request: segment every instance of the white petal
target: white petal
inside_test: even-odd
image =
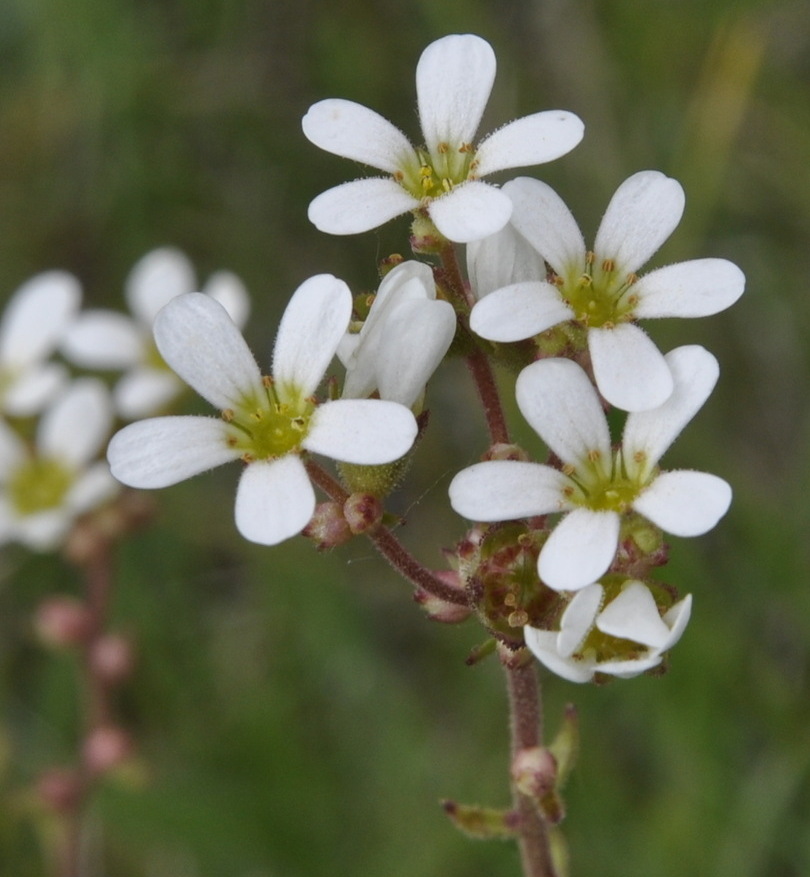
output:
[[[300,285],[291,298],[282,317],[274,347],[272,371],[277,391],[281,397],[292,399],[305,398],[314,393],[333,357],[340,341],[348,327],[352,309],[352,297],[348,285],[331,274],[320,274],[310,278]]]
[[[498,342],[513,342],[532,337],[560,323],[574,318],[574,313],[563,301],[556,286],[540,281],[526,281],[501,288],[487,295],[474,306],[470,316],[470,328],[481,337]]]
[[[549,185],[534,179],[522,177],[508,182],[503,188],[513,202],[512,224],[559,275],[565,276],[573,271],[582,273],[585,269],[586,248],[582,234],[573,215],[557,193]]]
[[[524,637],[526,645],[536,658],[550,670],[562,678],[575,683],[582,683],[590,681],[594,675],[595,663],[589,660],[576,661],[569,658],[564,658],[559,655],[556,648],[557,634],[551,631],[545,631],[526,626],[524,630]]]
[[[96,369],[124,369],[132,366],[143,358],[145,351],[145,341],[141,330],[131,317],[113,311],[97,310],[89,310],[80,315],[67,330],[62,340],[61,351],[70,360],[77,365]]]
[[[289,454],[276,460],[255,462],[246,467],[239,481],[235,507],[235,517],[237,529],[247,540],[264,545],[275,545],[299,533],[309,521],[315,509],[315,494],[303,464],[297,455]]]
[[[624,679],[633,678],[661,663],[662,657],[658,650],[652,652],[648,651],[636,658],[631,659],[607,661],[598,663],[594,669],[598,672]]]
[[[204,398],[220,410],[238,408],[247,399],[261,397],[264,392],[260,371],[243,337],[223,307],[208,296],[200,293],[189,293],[173,298],[160,312],[154,323],[155,340],[162,357],[178,375]]]
[[[119,415],[125,420],[135,420],[161,413],[181,394],[184,388],[183,384],[173,371],[148,368],[139,368],[123,376],[116,385],[113,392],[114,405]]]
[[[64,393],[44,414],[38,426],[37,443],[40,452],[43,456],[61,458],[78,467],[83,466],[100,451],[111,429],[113,418],[112,402],[108,390],[101,381],[91,378],[81,378],[73,382]]]
[[[325,403],[317,408],[311,419],[309,432],[301,446],[308,450],[344,462],[366,465],[377,465],[392,462],[405,455],[410,449],[419,429],[411,410],[397,403],[373,399],[342,399]]]
[[[100,506],[116,495],[121,490],[121,484],[112,476],[108,463],[104,461],[95,464],[82,473],[70,489],[65,499],[66,504],[74,514],[83,514]]]
[[[658,408],[648,411],[631,413],[628,417],[624,428],[622,444],[624,460],[629,476],[643,481],[647,478],[664,453],[705,402],[716,383],[719,373],[719,365],[712,353],[697,345],[687,345],[671,351],[665,358],[674,380],[674,390],[665,403]]]
[[[691,615],[692,599],[692,595],[690,594],[670,608],[667,613],[663,616],[663,620],[670,627],[670,634],[668,639],[662,650],[669,649],[679,641],[687,625]]]
[[[223,306],[232,320],[241,330],[245,327],[250,311],[250,299],[246,287],[239,277],[230,271],[220,270],[211,275],[202,291]]]
[[[226,424],[217,418],[189,416],[176,416],[150,419],[128,425],[114,435],[109,444],[107,454],[113,476],[123,483],[132,487],[152,489],[170,486],[209,469],[239,458],[240,452],[227,444],[228,434]]]
[[[308,217],[318,230],[328,234],[344,235],[361,233],[375,228],[394,218],[419,207],[421,203],[391,178],[366,178],[345,183],[330,189],[313,199],[308,208]]]
[[[549,110],[518,119],[498,129],[483,140],[476,151],[476,174],[482,176],[502,170],[546,163],[568,153],[582,140],[584,129],[582,121],[574,113],[558,110]]]
[[[196,291],[197,284],[194,270],[188,258],[178,249],[171,247],[163,247],[151,251],[141,258],[131,270],[125,283],[125,296],[131,311],[145,327],[151,327],[159,311],[172,299],[181,294]]]
[[[65,507],[60,508],[19,518],[15,522],[13,539],[33,550],[43,552],[52,551],[59,547],[67,532],[73,517]]]
[[[12,383],[6,387],[2,400],[2,407],[9,416],[27,417],[38,413],[55,398],[57,394],[68,382],[70,376],[68,370],[60,363],[47,362],[42,365],[32,365],[16,375]]]
[[[446,301],[404,301],[395,309],[394,318],[384,328],[382,335],[382,348],[387,354],[379,361],[378,372],[379,376],[378,387],[381,399],[398,402],[410,408],[423,392],[427,383],[449,348],[455,334],[457,323],[454,308]]]
[[[489,184],[478,181],[468,181],[455,187],[449,193],[431,201],[428,207],[428,212],[437,229],[449,240],[460,243],[466,243],[486,237],[502,229],[509,220],[512,210],[512,203],[502,191]]]
[[[493,85],[496,71],[496,59],[491,46],[478,36],[468,34],[447,36],[432,43],[424,50],[417,65],[416,76],[417,99],[421,126],[427,147],[433,154],[440,143],[455,145],[472,143]]]
[[[591,629],[601,606],[604,594],[604,590],[600,584],[596,583],[576,591],[560,620],[560,630],[557,641],[557,648],[561,657],[568,658],[577,650]]]
[[[659,614],[655,601],[649,589],[639,581],[631,581],[625,585],[619,595],[609,602],[602,611],[596,621],[597,628],[602,632],[621,639],[627,639],[653,648],[662,649],[670,636],[670,630]]]
[[[305,136],[317,146],[329,152],[393,174],[407,164],[417,164],[418,160],[414,149],[404,134],[387,120],[372,110],[355,102],[339,99],[327,99],[314,104],[303,118],[302,126]]]
[[[656,408],[665,402],[673,392],[674,383],[666,359],[642,329],[631,323],[620,323],[612,328],[593,328],[588,331],[588,344],[596,383],[602,396],[612,405],[624,411],[642,411]]]
[[[538,572],[542,581],[555,590],[577,590],[595,582],[608,569],[614,558],[618,544],[620,521],[619,515],[613,512],[596,512],[583,508],[577,508],[561,519],[542,548],[538,561]]]
[[[632,287],[632,291],[640,299],[632,314],[637,318],[680,317],[702,317],[718,313],[731,306],[744,293],[745,275],[736,265],[727,260],[707,258],[680,263],[663,267],[646,274]]]
[[[525,368],[518,377],[516,385],[516,398],[522,414],[553,452],[565,463],[576,466],[593,457],[595,452],[605,465],[610,465],[611,453],[610,436],[606,419],[597,395],[586,374],[582,368],[570,360],[551,358],[538,361]]]
[[[456,474],[449,487],[450,504],[456,512],[469,520],[491,522],[517,519],[556,512],[567,508],[563,491],[570,481],[560,472],[545,465],[530,462],[503,460],[479,462]]]
[[[510,222],[498,232],[485,238],[469,243],[466,250],[468,273],[472,289],[478,301],[496,290],[514,283],[544,280],[547,272],[543,259]],[[509,184],[501,190],[507,192]]]
[[[702,535],[712,529],[725,514],[731,504],[732,494],[730,486],[723,479],[708,473],[680,470],[661,473],[639,496],[633,504],[634,510],[647,518],[666,532],[676,536],[687,537]]]
[[[64,331],[78,308],[81,297],[81,289],[75,277],[64,271],[50,271],[35,276],[19,287],[6,306],[0,326],[0,364],[11,364],[22,366],[36,362],[48,356],[57,345]]]
[[[595,239],[594,250],[597,262],[607,259],[614,259],[618,273],[630,274],[638,270],[659,248],[677,226],[683,213],[685,198],[683,190],[678,182],[657,171],[642,171],[631,176],[619,187],[611,200],[603,217]]]
[[[28,456],[26,446],[19,435],[4,420],[0,420],[0,483],[6,480],[11,472]]]

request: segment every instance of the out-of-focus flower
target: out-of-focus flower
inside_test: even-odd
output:
[[[591,584],[575,593],[561,618],[559,631],[548,631],[526,626],[523,631],[526,645],[547,668],[565,679],[580,683],[590,681],[596,672],[628,679],[660,665],[664,653],[680,640],[691,613],[691,595],[671,606],[662,615],[649,588],[642,581],[631,580],[624,583],[619,591],[608,596],[608,589],[600,583]]]
[[[119,489],[105,461],[96,459],[108,437],[113,421],[112,405],[107,388],[97,379],[83,378],[72,382],[44,411],[38,424],[34,447],[30,448],[10,426],[0,420],[0,543],[19,542],[35,550],[48,551],[58,547],[77,517],[99,506],[114,496]]]
[[[470,326],[480,337],[507,343],[532,337],[564,321],[575,320],[587,329],[587,342],[596,383],[605,400],[626,411],[636,411],[657,407],[672,393],[673,381],[662,354],[635,321],[648,318],[709,316],[725,309],[737,300],[744,291],[744,275],[736,265],[724,259],[701,259],[665,266],[638,278],[636,274],[676,228],[684,209],[684,193],[679,183],[656,171],[643,171],[628,178],[615,193],[597,231],[593,252],[588,252],[576,221],[562,200],[547,184],[528,178],[517,178],[503,187],[515,204],[510,223],[552,268],[555,276],[549,281],[543,271],[530,278],[523,271],[493,292],[490,280],[477,294],[483,296],[471,313]],[[498,251],[489,249],[486,256],[498,260]],[[508,276],[508,262],[498,273]],[[511,259],[508,246],[504,251],[506,260]]]
[[[60,364],[48,361],[80,306],[81,288],[75,277],[65,271],[50,271],[35,276],[20,286],[7,304],[0,323],[0,410],[8,415],[25,417],[37,414],[55,395],[68,379],[67,370]]]
[[[582,139],[584,127],[577,115],[558,110],[537,113],[509,123],[475,144],[475,136],[494,82],[497,61],[489,43],[474,35],[449,35],[430,44],[421,55],[416,72],[417,103],[425,146],[414,147],[400,130],[372,110],[348,100],[328,99],[314,104],[303,119],[303,131],[310,141],[324,150],[384,171],[388,176],[356,180],[326,191],[311,202],[308,215],[319,230],[334,234],[351,234],[370,230],[404,213],[425,208],[437,230],[450,241],[469,242],[497,232],[510,218],[512,203],[499,189],[479,179],[497,171],[546,163],[567,153]]]
[[[245,538],[261,544],[274,545],[302,531],[315,510],[315,493],[301,457],[304,452],[320,453],[341,461],[369,466],[391,462],[408,453],[418,430],[411,410],[397,403],[379,400],[341,399],[318,404],[313,396],[349,324],[352,306],[351,294],[346,284],[330,275],[318,275],[304,282],[293,295],[283,316],[274,347],[272,378],[263,378],[243,336],[223,308],[208,296],[194,292],[173,299],[155,319],[155,340],[163,358],[188,384],[223,413],[220,419],[201,416],[161,417],[130,424],[114,436],[107,453],[114,475],[127,485],[143,488],[165,487],[231,460],[242,459],[246,464],[238,485],[235,514],[237,527]]]
[[[659,472],[657,465],[662,455],[707,399],[718,378],[717,360],[701,346],[685,346],[669,352],[665,364],[674,377],[674,389],[667,401],[656,409],[628,414],[620,449],[612,451],[608,425],[598,397],[584,370],[568,359],[542,359],[523,369],[516,384],[517,403],[525,418],[562,463],[562,471],[542,464],[512,460],[494,460],[476,464],[457,474],[449,488],[451,504],[458,513],[474,521],[495,522],[565,512],[543,546],[537,562],[540,579],[555,590],[578,590],[596,581],[610,566],[616,553],[623,516],[634,510],[664,531],[679,536],[696,536],[709,531],[728,510],[732,490],[722,478],[706,473],[690,471]]]
[[[161,412],[183,391],[183,384],[161,358],[153,342],[152,327],[158,312],[175,296],[197,290],[197,282],[194,270],[188,258],[177,249],[165,247],[151,251],[136,263],[126,281],[125,294],[132,316],[109,310],[89,310],[80,315],[67,332],[62,345],[63,354],[74,363],[85,368],[125,371],[114,389],[114,401],[119,415],[128,421]],[[227,271],[219,271],[212,275],[201,290],[223,306],[240,329],[247,320],[250,302],[244,286],[237,276]]]
[[[412,407],[421,399],[427,382],[446,353],[455,335],[456,321],[454,309],[448,302],[436,299],[436,289],[432,271],[428,265],[414,261],[406,261],[394,268],[385,276],[359,333],[346,333],[336,352],[347,369],[343,398],[364,398],[379,390],[379,397]]]

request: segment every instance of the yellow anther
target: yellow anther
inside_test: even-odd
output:
[[[626,281],[628,285],[632,285],[636,283],[639,279],[637,274],[634,272],[627,275]]]
[[[516,610],[510,614],[507,620],[510,627],[516,628],[525,626],[528,622],[529,618],[528,613],[524,610]]]
[[[402,182],[404,179],[404,175],[402,171],[397,170],[394,174],[394,179],[398,182]]]
[[[265,388],[269,388],[273,387],[275,383],[274,378],[270,375],[262,375],[262,383]]]
[[[575,469],[574,465],[569,464],[565,464],[562,469],[563,474],[570,476],[574,473]]]
[[[442,187],[445,192],[449,192],[453,186],[452,182],[448,178],[443,178],[441,182]]]
[[[450,147],[448,143],[444,142],[440,142],[437,147],[437,151],[441,154],[445,154],[449,151]]]
[[[638,450],[633,455],[633,460],[638,464],[645,463],[647,459],[647,455],[646,451]]]
[[[248,464],[252,463],[256,461],[256,457],[252,454],[246,451],[241,457],[242,462]]]
[[[430,166],[424,165],[423,164],[420,169],[420,174],[423,178],[432,176],[433,170]]]
[[[504,598],[504,604],[508,606],[513,607],[517,605],[517,596],[513,593],[507,593]]]
[[[591,275],[587,274],[582,274],[579,281],[581,287],[590,287],[592,284],[592,279]]]
[[[613,259],[607,258],[602,261],[602,270],[607,273],[613,272],[615,269],[615,263]]]
[[[593,251],[588,251],[586,254],[585,261],[587,265],[592,265],[595,259],[595,255]]]
[[[264,413],[259,408],[249,414],[249,418],[255,422],[261,422],[264,417]]]
[[[221,416],[224,421],[228,423],[232,422],[235,416],[234,410],[229,408],[225,409],[221,412]]]
[[[602,456],[601,451],[597,449],[590,449],[587,456],[590,462],[596,462],[600,460]]]

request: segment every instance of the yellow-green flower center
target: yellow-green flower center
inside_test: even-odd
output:
[[[608,328],[633,319],[633,311],[638,302],[638,298],[631,289],[637,278],[635,274],[626,275],[617,271],[614,261],[610,259],[597,260],[593,253],[589,253],[586,260],[585,272],[573,271],[568,276],[555,278],[555,283],[560,289],[561,295],[575,312],[576,319],[586,326],[596,328],[604,327]]]
[[[11,504],[20,516],[27,516],[59,507],[63,503],[67,493],[76,478],[74,472],[60,460],[46,458],[34,458],[27,462],[14,472],[8,483],[8,493]]]
[[[573,503],[595,511],[613,511],[621,514],[626,513],[647,482],[629,477],[623,464],[622,452],[618,451],[609,462],[609,466],[604,465],[600,452],[592,452],[589,459],[577,467],[566,467],[562,470],[569,477],[571,484],[565,491],[567,496]]]
[[[395,178],[408,192],[421,201],[440,197],[448,192],[455,186],[469,179],[475,179],[475,151],[472,144],[456,144],[440,143],[434,154],[423,148],[417,148],[418,162],[409,161],[403,163],[401,170],[395,174]]]

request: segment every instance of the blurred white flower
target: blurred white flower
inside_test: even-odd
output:
[[[494,246],[471,258],[477,274],[484,255],[496,263],[483,283],[472,281],[480,299],[469,317],[472,330],[490,341],[509,342],[530,338],[566,320],[576,320],[587,329],[588,346],[596,383],[605,400],[623,410],[636,411],[657,407],[672,393],[672,377],[660,352],[635,321],[646,318],[707,316],[726,309],[742,295],[745,276],[735,264],[723,259],[700,259],[662,267],[638,278],[635,273],[651,258],[679,223],[684,207],[684,193],[679,183],[655,171],[643,171],[628,178],[615,193],[597,231],[593,252],[588,252],[576,221],[560,197],[547,185],[531,178],[518,178],[503,186],[514,204],[510,224],[552,268],[556,277],[549,283],[544,270],[529,277],[524,257],[514,278],[508,275],[513,260],[508,245],[501,256]],[[493,292],[493,274],[504,284]]]
[[[246,463],[238,485],[235,514],[237,528],[247,540],[272,546],[300,532],[309,521],[315,508],[315,494],[301,457],[304,452],[320,453],[343,462],[370,465],[392,462],[408,452],[418,431],[412,412],[398,403],[378,400],[341,399],[318,404],[313,396],[349,324],[352,307],[351,293],[345,283],[329,275],[318,275],[304,282],[294,294],[283,315],[274,348],[272,378],[263,378],[243,336],[223,308],[207,295],[191,293],[174,298],[158,315],[154,327],[156,344],[165,360],[190,386],[222,412],[222,417],[184,416],[154,418],[129,425],[114,436],[107,451],[114,476],[132,487],[157,488],[169,486],[227,461],[240,459]]]
[[[97,459],[109,435],[113,420],[112,403],[104,383],[92,378],[81,378],[68,385],[42,414],[38,424],[33,449],[8,425],[0,419],[0,543],[20,542],[35,550],[46,551],[58,547],[77,517],[99,506],[115,495],[119,488],[105,461]]]
[[[55,395],[68,379],[68,372],[61,364],[50,362],[49,358],[58,346],[63,335],[78,310],[81,298],[81,288],[75,277],[64,271],[49,271],[32,277],[17,290],[7,304],[0,323],[0,411],[12,416],[30,416],[38,413]]]
[[[709,531],[728,510],[732,490],[724,480],[711,474],[691,471],[658,472],[657,462],[708,397],[718,378],[717,360],[701,346],[685,346],[669,352],[665,364],[674,377],[674,389],[667,401],[656,409],[628,414],[620,449],[612,451],[608,425],[597,394],[584,371],[569,359],[542,359],[525,368],[518,377],[516,392],[518,405],[524,417],[562,463],[562,470],[531,462],[496,460],[475,464],[456,475],[449,488],[451,504],[458,513],[474,521],[493,522],[565,512],[545,543],[538,558],[538,573],[543,582],[555,590],[578,590],[596,581],[610,566],[616,553],[623,515],[633,510],[666,532],[679,536],[696,536]]]
[[[334,234],[350,234],[368,231],[403,213],[425,207],[435,227],[450,241],[469,242],[496,232],[507,222],[513,208],[509,199],[497,188],[479,179],[500,170],[546,163],[567,153],[582,140],[584,125],[575,114],[558,110],[537,113],[509,123],[475,144],[475,137],[495,78],[496,60],[491,45],[476,35],[450,35],[431,43],[421,55],[416,72],[417,104],[425,146],[413,147],[403,133],[376,112],[349,100],[327,99],[313,105],[303,119],[303,132],[312,143],[327,151],[384,171],[390,176],[360,179],[331,189],[312,200],[308,217],[319,230]]]
[[[163,411],[182,391],[183,384],[161,358],[153,342],[152,327],[158,313],[173,297],[198,290],[194,270],[188,258],[176,248],[164,247],[149,252],[136,263],[125,282],[125,294],[132,316],[109,310],[89,310],[80,315],[67,332],[62,344],[63,354],[74,363],[85,368],[125,371],[112,392],[119,416],[130,421]],[[239,277],[227,271],[213,273],[201,291],[222,304],[239,328],[245,325],[250,307],[248,295]]]
[[[336,352],[347,369],[343,398],[365,398],[378,390],[380,398],[412,407],[421,400],[427,382],[448,350],[455,334],[456,320],[454,309],[448,302],[436,299],[435,281],[430,267],[417,261],[405,261],[390,271],[382,281],[360,333],[346,333]]]
[[[606,588],[600,583],[592,584],[576,592],[561,617],[559,631],[542,630],[528,626],[524,627],[524,636],[527,647],[551,671],[568,680],[580,683],[590,681],[596,672],[623,678],[636,676],[660,664],[664,653],[681,638],[691,614],[691,595],[676,603],[662,615],[649,588],[640,581],[631,580],[624,583],[619,592],[606,599]]]

